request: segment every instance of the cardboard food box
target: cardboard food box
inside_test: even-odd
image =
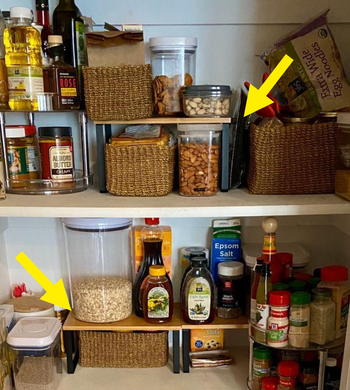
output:
[[[107,27],[113,31],[91,32],[86,34],[89,67],[110,67],[130,65],[145,65],[145,50],[143,38],[143,32],[138,32],[120,31],[112,26],[106,24]]]
[[[224,329],[191,329],[191,352],[206,351],[216,350],[223,349],[224,345]]]

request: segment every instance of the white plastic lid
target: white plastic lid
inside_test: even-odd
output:
[[[75,229],[94,230],[105,230],[121,228],[125,228],[129,227],[132,223],[132,219],[124,218],[63,218],[63,222],[67,227]]]
[[[52,345],[61,329],[61,322],[56,318],[51,318],[37,317],[35,318],[24,318],[20,319],[8,335],[7,340],[8,344],[15,349],[45,349]]]
[[[308,265],[310,259],[310,255],[308,251],[303,247],[297,244],[286,244],[282,243],[277,245],[277,253],[293,253],[293,268],[302,268]],[[243,253],[243,257],[246,263],[250,268],[254,267],[256,263],[256,259],[261,256],[262,248],[262,244],[247,244],[242,246]]]
[[[165,46],[182,47],[186,47],[197,48],[198,44],[198,39],[194,37],[152,37],[154,38],[150,38],[149,43],[150,48],[160,47]]]
[[[223,130],[223,125],[221,124],[178,124],[177,127],[178,132],[204,132],[215,131],[219,132]]]
[[[15,6],[10,8],[10,17],[13,18],[21,18],[28,19],[32,20],[33,16],[32,12],[29,8],[25,7],[19,7]]]
[[[242,276],[244,273],[244,266],[242,263],[235,261],[231,262],[223,262],[219,263],[218,268],[218,273],[219,275],[228,276],[233,276],[231,277],[238,276]]]
[[[337,366],[337,362],[336,358],[328,357],[326,360],[326,366],[329,367],[335,367]]]
[[[25,127],[6,127],[6,137],[9,138],[21,138],[26,137]]]

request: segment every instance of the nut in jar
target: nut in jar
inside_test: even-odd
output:
[[[178,125],[179,143],[179,162],[180,184],[180,194],[186,196],[210,196],[214,195],[218,192],[219,172],[220,146],[220,134],[222,130],[222,125]]]

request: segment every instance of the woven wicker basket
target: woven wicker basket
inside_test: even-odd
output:
[[[109,332],[87,331],[83,331],[79,333],[80,364],[84,367],[115,368],[136,368],[161,367],[166,365],[168,361],[168,332],[154,333],[121,333]]]
[[[85,92],[85,99],[88,116],[91,120],[98,121],[124,120],[126,121],[151,117],[153,109],[152,92],[152,74],[150,65],[140,65],[134,66],[128,65],[121,67],[84,67],[83,69]]]
[[[111,145],[107,144],[105,149],[107,190],[114,195],[121,196],[141,196],[146,197],[165,196],[173,190],[176,147],[156,145],[137,145],[133,146]]]
[[[337,125],[333,123],[318,123],[320,124],[293,125],[282,127],[274,127],[268,130],[252,124],[250,136],[250,158],[248,178],[248,188],[251,194],[321,194],[334,192]]]

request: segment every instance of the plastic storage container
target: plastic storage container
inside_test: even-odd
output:
[[[132,270],[130,258],[130,236],[132,219],[85,219],[63,219],[66,244],[67,256],[69,262],[70,276],[70,283],[75,317],[83,321],[94,322],[112,322],[121,320],[130,316],[132,311]]]
[[[220,146],[220,137],[222,130],[222,124],[196,124],[192,125],[178,125],[179,155],[180,195],[189,196],[210,196],[214,195],[218,192],[219,176]]]
[[[59,374],[62,373],[62,365],[59,338],[61,327],[60,321],[55,318],[22,318],[14,327],[7,337],[7,341],[16,356],[13,365],[13,371],[16,390],[55,390],[58,388]]]
[[[183,92],[183,111],[187,117],[230,117],[232,113],[232,93],[229,86],[219,85],[195,85],[186,87]]]
[[[154,113],[160,116],[177,115],[182,111],[181,100],[181,89],[185,86],[193,85],[195,81],[196,60],[197,38],[187,37],[158,37],[150,38],[149,42],[151,54],[151,60],[153,76],[154,102]]]

